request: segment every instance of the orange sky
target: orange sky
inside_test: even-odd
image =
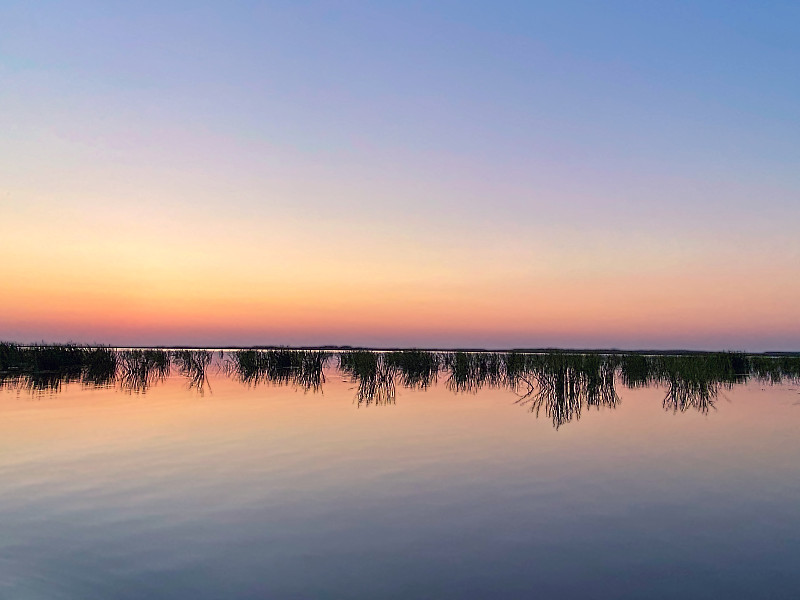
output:
[[[590,347],[800,350],[800,144],[800,87],[794,73],[800,48],[791,10],[666,5],[623,10],[586,6],[581,20],[568,7],[521,3],[516,8],[356,4],[331,8],[303,4],[206,7],[130,3],[109,8],[104,18],[91,7],[0,5],[0,78],[0,339],[175,345],[332,344],[441,347]]]
[[[364,234],[361,238],[345,228],[332,232],[312,224],[314,234],[296,235],[291,223],[242,223],[221,215],[188,223],[99,209],[86,219],[51,216],[45,203],[4,224],[2,252],[15,259],[2,265],[4,288],[0,303],[1,337],[23,341],[75,341],[120,344],[319,344],[523,347],[557,346],[690,347],[761,349],[791,347],[800,333],[795,309],[800,303],[800,279],[788,276],[795,267],[793,255],[766,260],[763,254],[725,244],[703,250],[702,261],[694,256],[698,249],[637,238],[606,245],[583,239],[575,248],[552,240],[502,239],[470,245],[470,238],[416,241],[413,236]],[[35,238],[26,227],[26,218],[37,222]]]

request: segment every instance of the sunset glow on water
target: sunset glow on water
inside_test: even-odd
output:
[[[522,390],[441,371],[425,386],[406,387],[409,371],[394,371],[389,395],[370,385],[364,371],[346,372],[331,358],[319,380],[287,378],[282,385],[227,372],[217,358],[200,385],[173,365],[171,373],[134,389],[124,377],[99,388],[75,382],[38,390],[7,383],[0,395],[0,471],[5,485],[0,500],[0,587],[8,597],[89,598],[206,598],[409,597],[472,598],[544,595],[580,598],[600,587],[608,597],[627,598],[743,594],[750,598],[790,598],[800,583],[793,562],[800,548],[800,515],[798,511],[800,392],[796,382],[770,383],[764,379],[712,388],[712,395],[671,403],[670,383],[629,388],[618,370],[613,393],[596,406],[579,372],[562,372],[589,396],[555,396],[537,410]]]

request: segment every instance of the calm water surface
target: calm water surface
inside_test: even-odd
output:
[[[249,385],[211,369],[201,389],[175,372],[141,392],[116,384],[98,388],[65,383],[58,392],[6,387],[0,393],[0,598],[7,599],[460,598],[799,598],[800,586],[800,393],[793,383],[771,384],[756,380],[720,390],[709,405],[682,410],[669,406],[664,385],[617,389],[615,402],[586,407],[562,423],[503,385],[459,392],[442,377],[425,389],[396,388],[394,395],[358,403],[363,389],[333,363],[325,369],[325,383],[317,392],[297,383]]]

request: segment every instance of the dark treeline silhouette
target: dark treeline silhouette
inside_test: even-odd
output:
[[[556,428],[578,418],[586,409],[615,408],[620,402],[616,382],[628,388],[659,386],[664,389],[663,407],[672,413],[693,409],[705,413],[712,409],[720,392],[753,379],[768,384],[800,380],[800,356],[789,355],[771,356],[728,352],[670,355],[666,354],[542,352],[489,352],[401,350],[391,351],[349,350],[334,352],[320,350],[276,349],[240,350],[216,354],[209,350],[117,349],[71,345],[23,346],[0,342],[0,386],[37,393],[58,392],[63,384],[76,382],[88,386],[117,386],[125,392],[143,393],[170,375],[172,368],[201,394],[209,387],[207,373],[213,364],[221,372],[251,386],[262,384],[294,386],[305,391],[320,391],[325,383],[325,369],[335,355],[341,373],[355,384],[355,403],[366,406],[394,403],[398,387],[423,390],[443,379],[445,387],[455,393],[475,393],[484,388],[506,389],[518,396],[515,401],[538,415],[546,415]]]

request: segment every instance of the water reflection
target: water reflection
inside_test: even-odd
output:
[[[423,390],[436,383],[441,365],[441,358],[439,353],[417,350],[387,352],[384,356],[385,364],[400,376],[402,387]]]
[[[246,384],[253,386],[263,383],[279,385],[293,385],[308,391],[319,392],[325,381],[324,368],[330,355],[326,352],[284,349],[274,350],[235,350],[225,364],[225,372]]]
[[[0,343],[0,386],[35,393],[54,393],[60,391],[63,384],[78,382],[90,387],[106,387],[113,384],[117,376],[119,354],[108,348],[102,347],[89,348],[72,345],[55,346],[49,345],[22,347],[14,344]]]
[[[446,384],[448,389],[454,392],[469,392],[474,393],[485,386],[498,387],[506,383],[505,374],[505,355],[497,353],[478,353],[457,352],[444,354],[444,368],[450,372]]]
[[[173,360],[176,364],[178,371],[188,379],[188,388],[197,390],[200,395],[203,395],[206,389],[210,389],[210,385],[207,378],[206,371],[213,359],[213,352],[206,350],[180,350],[173,352]]]
[[[621,401],[616,384],[629,388],[656,386],[664,388],[663,409],[676,413],[692,410],[706,414],[713,409],[720,392],[753,379],[770,384],[800,380],[800,355],[748,355],[740,353],[653,354],[540,352],[436,352],[417,350],[389,351],[348,350],[335,353],[340,371],[354,383],[354,402],[359,406],[395,404],[398,388],[424,390],[443,379],[445,387],[453,393],[475,393],[484,388],[504,389],[517,397],[514,401],[538,416],[547,416],[556,428],[577,419],[588,409],[615,409]],[[292,385],[308,393],[323,390],[326,369],[334,352],[290,349],[238,350],[215,354],[208,350],[168,350],[154,349],[121,350],[73,346],[22,346],[0,343],[0,387],[33,393],[58,393],[65,383],[79,383],[86,386],[117,386],[128,393],[144,393],[169,375],[172,367],[187,380],[188,387],[202,394],[209,389],[208,369],[217,366],[217,370],[247,385]]]
[[[148,388],[165,379],[170,374],[170,358],[169,353],[163,350],[129,350],[121,351],[118,355],[118,361],[120,366],[118,376],[121,388],[129,393],[145,393]]]
[[[106,387],[114,384],[116,379],[119,363],[118,354],[106,348],[97,348],[91,349],[84,355],[84,363],[82,371],[82,381],[86,386],[101,387]]]
[[[513,371],[515,381],[525,381],[529,390],[519,398],[518,403],[528,405],[537,416],[543,410],[545,415],[549,417],[556,428],[575,419],[579,419],[584,407],[600,407],[616,408],[620,400],[615,387],[616,356],[576,355],[554,353],[546,355],[532,355],[529,361],[525,361],[525,357],[515,357]]]
[[[354,351],[345,353],[339,354],[339,365],[342,372],[350,376],[357,385],[356,392],[356,401],[359,406],[364,405],[368,406],[373,403],[378,405],[394,403],[396,390],[395,383],[395,373],[400,369],[399,364],[385,354],[367,351]]]

